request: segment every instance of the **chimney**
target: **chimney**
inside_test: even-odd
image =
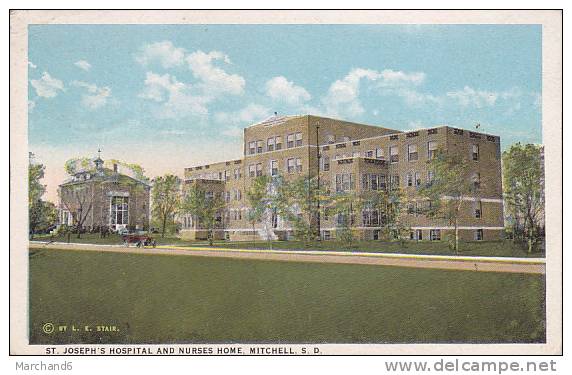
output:
[[[118,171],[118,167],[117,163],[114,163],[113,165],[113,169],[114,173],[117,173]]]

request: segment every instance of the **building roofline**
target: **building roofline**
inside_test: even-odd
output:
[[[479,134],[479,135],[497,137],[498,137],[500,141],[500,136],[492,134],[479,132],[468,129],[458,127],[454,127],[449,125],[437,125],[437,126],[422,128],[406,131],[397,131],[397,133],[393,133],[364,138],[357,139],[353,139],[349,141],[331,143],[317,146],[315,145],[306,145],[297,147],[295,148],[304,147],[318,147],[322,148],[328,146],[334,146],[338,144],[345,144],[358,141],[365,141],[375,139],[383,138],[398,135],[406,134],[418,131],[425,131],[433,129],[439,129],[443,128],[458,129],[469,132]],[[243,157],[239,159],[234,159],[207,164],[200,165],[188,167],[185,167],[185,171],[197,167],[212,166],[216,164],[219,164],[241,160],[242,161],[246,160],[246,157]],[[332,118],[309,115],[304,116],[330,119]],[[353,124],[368,126],[373,127],[377,127],[374,125],[368,125],[356,123]],[[283,149],[284,152],[289,149]]]

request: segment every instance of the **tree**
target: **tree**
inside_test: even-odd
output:
[[[271,180],[268,176],[258,176],[253,180],[252,184],[245,194],[250,207],[248,214],[248,219],[252,226],[253,234],[253,242],[255,243],[256,234],[255,231],[255,225],[262,220],[267,210],[269,209],[270,199],[268,191]]]
[[[329,203],[327,208],[336,215],[336,237],[348,247],[351,247],[355,239],[353,228],[356,218],[356,212],[360,212],[364,205],[364,201],[363,196],[361,196],[352,191],[347,192],[340,192],[334,195]]]
[[[288,181],[278,178],[273,186],[274,191],[272,201],[273,207],[279,215],[292,225],[295,237],[302,240],[307,244],[319,236],[317,232],[318,206],[327,206],[327,198],[322,186],[318,187],[317,178],[304,176],[294,180]]]
[[[157,177],[153,180],[153,184],[151,192],[152,206],[152,213],[157,220],[161,225],[161,237],[164,237],[168,223],[174,221],[175,216],[180,206],[181,201],[180,192],[181,180],[175,175],[168,174],[163,176]]]
[[[544,206],[545,202],[544,183],[543,148],[539,146],[530,144],[524,145],[517,143],[503,153],[503,183],[506,208],[515,238],[526,242],[529,254],[533,249],[534,245],[540,237],[544,220]]]
[[[214,236],[214,231],[220,212],[224,207],[225,203],[221,197],[214,193],[208,194],[205,190],[200,188],[197,184],[192,184],[185,192],[181,207],[181,211],[186,214],[190,214],[194,216],[201,228],[206,230],[209,243],[212,247]]]
[[[466,203],[465,198],[475,191],[475,185],[469,175],[470,173],[469,165],[466,159],[458,155],[451,155],[445,152],[439,151],[435,157],[428,161],[428,168],[433,172],[434,178],[419,189],[419,194],[429,200],[430,205],[425,211],[429,217],[446,219],[450,225],[454,225],[454,250],[458,254],[459,246],[459,233],[458,229],[460,213]]]
[[[47,201],[40,200],[32,206],[30,210],[29,219],[29,223],[31,235],[33,239],[33,234],[39,231],[46,231],[56,224],[58,219],[58,212],[56,207],[54,203]]]
[[[66,195],[60,197],[60,200],[67,210],[72,216],[73,225],[76,229],[77,233],[77,238],[81,238],[81,233],[83,226],[93,207],[93,202],[92,198],[93,194],[93,189],[92,185],[77,183],[66,187],[65,191],[60,191],[60,195]]]
[[[45,186],[41,184],[41,179],[44,177],[45,169],[44,165],[34,162],[34,154],[30,152],[29,155],[28,184],[29,229],[31,238],[42,220],[43,220],[42,216],[43,212],[41,199],[45,191]]]
[[[403,247],[405,243],[404,240],[410,229],[404,215],[402,215],[403,208],[407,205],[408,201],[402,189],[397,188],[393,189],[385,189],[373,191],[369,191],[362,193],[361,199],[363,208],[378,212],[380,225],[383,229],[386,238],[397,238]]]

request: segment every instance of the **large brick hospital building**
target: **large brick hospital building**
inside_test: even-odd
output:
[[[302,116],[275,116],[244,129],[244,156],[239,159],[185,168],[185,182],[200,184],[204,190],[221,195],[227,204],[214,237],[238,240],[264,237],[261,230],[263,222],[253,229],[246,215],[249,209],[246,194],[253,180],[259,175],[280,176],[290,179],[320,174],[320,184],[332,192],[373,190],[400,187],[411,197],[416,198],[418,188],[432,177],[426,162],[438,149],[466,157],[470,164],[470,179],[479,184],[478,195],[464,198],[468,204],[463,204],[459,222],[460,238],[464,240],[490,240],[502,238],[504,228],[502,191],[500,137],[444,126],[405,132],[322,117],[306,115]],[[419,202],[410,201],[408,209],[401,213],[411,229],[410,238],[418,240],[443,240],[454,228],[445,220],[426,217],[415,205],[423,203],[419,195]],[[362,239],[380,239],[381,224],[379,219],[364,212],[357,214],[353,226]],[[207,235],[190,215],[180,217],[183,237],[195,239],[203,238]],[[335,238],[337,218],[333,215],[321,215],[320,233],[323,239]],[[273,219],[271,238],[290,238],[292,228],[279,217]]]

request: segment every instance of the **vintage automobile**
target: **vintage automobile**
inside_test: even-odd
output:
[[[130,233],[122,235],[123,245],[128,247],[132,244],[134,244],[138,247],[152,246],[154,249],[156,246],[156,241],[150,236],[146,234]]]

